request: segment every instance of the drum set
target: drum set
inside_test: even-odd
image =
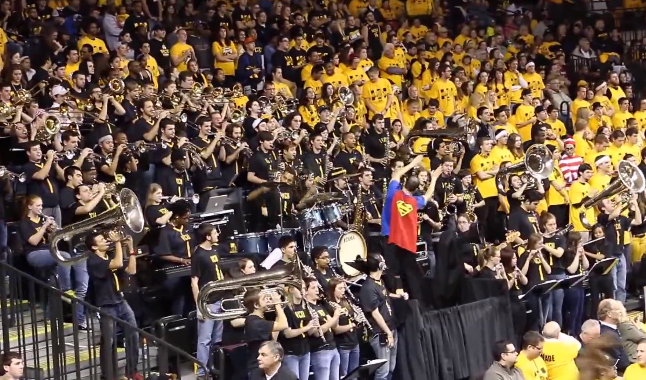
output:
[[[346,276],[355,277],[362,274],[358,271],[345,263],[355,261],[359,255],[363,259],[367,259],[367,247],[366,242],[362,234],[356,231],[340,229],[338,222],[344,221],[349,225],[350,217],[354,206],[342,204],[343,198],[339,197],[339,193],[327,192],[314,195],[302,201],[307,207],[300,212],[297,216],[299,228],[280,228],[268,230],[264,232],[241,234],[234,237],[239,252],[264,256],[273,250],[277,248],[280,237],[286,235],[292,236],[300,247],[309,253],[313,247],[322,246],[327,248],[331,258],[331,262],[337,266]]]

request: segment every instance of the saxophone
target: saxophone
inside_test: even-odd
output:
[[[389,182],[388,175],[388,170],[390,166],[391,160],[396,157],[396,152],[390,150],[390,134],[387,130],[385,133],[387,137],[380,139],[383,143],[384,147],[384,158],[386,158],[386,162],[384,165],[385,173],[385,177],[383,178],[382,199],[382,206],[385,205],[387,190]]]
[[[362,196],[363,191],[362,191],[361,184],[358,188],[357,195],[355,199],[355,213],[352,224],[355,231],[362,233],[363,229],[363,223],[365,215],[365,207],[363,203]]]
[[[440,220],[444,220],[446,216],[455,214],[457,211],[455,204],[445,201],[444,206],[439,211]],[[449,182],[445,191],[445,199],[446,201],[453,194],[454,186],[453,182]]]
[[[477,216],[475,213],[475,199],[476,189],[474,185],[470,185],[465,192],[464,196],[464,200],[466,208],[466,216],[471,224],[477,222]]]

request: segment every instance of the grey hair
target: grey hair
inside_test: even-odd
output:
[[[273,355],[277,355],[281,361],[283,361],[282,360],[284,356],[284,350],[281,345],[281,344],[275,341],[271,340],[270,341],[266,341],[261,344],[260,348],[267,346],[268,348]]]
[[[582,332],[587,332],[592,329],[599,326],[600,325],[598,320],[590,319],[588,320],[587,320],[582,324],[581,329]]]

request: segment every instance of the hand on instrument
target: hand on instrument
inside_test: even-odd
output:
[[[342,308],[338,308],[336,309],[335,309],[333,314],[333,318],[338,319],[342,314],[342,310],[343,312]]]
[[[425,221],[430,221],[431,219],[427,214],[423,214],[422,216],[422,220]]]
[[[271,295],[271,299],[272,303],[278,304],[278,303],[282,302],[281,295],[277,292],[272,292]]]
[[[474,272],[474,268],[470,265],[465,263],[464,266],[465,270],[470,274],[472,274]]]
[[[170,203],[174,203],[180,199],[178,196],[172,196],[170,199]]]
[[[186,137],[180,137],[178,140],[177,146],[180,147],[181,147],[188,142],[188,138]]]
[[[319,327],[321,327],[320,326],[317,319],[311,319],[309,323],[305,326],[305,332],[308,332]]]
[[[121,239],[121,237],[119,233],[115,231],[110,231],[108,234],[109,240],[112,242],[116,243],[120,241]]]
[[[405,300],[408,300],[409,298],[409,294],[405,292],[401,294],[401,298]]]
[[[181,259],[181,264],[186,265],[191,265],[191,259],[185,258],[183,259]]]
[[[196,316],[198,320],[202,322],[206,320],[199,310],[196,310]]]
[[[457,197],[455,194],[451,194],[447,199],[447,200],[449,203],[453,203],[457,202],[458,198]]]

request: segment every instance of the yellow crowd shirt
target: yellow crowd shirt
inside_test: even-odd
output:
[[[342,86],[346,87],[350,86],[349,85],[347,76],[339,72],[335,72],[333,75],[329,76],[325,73],[323,75],[321,79],[323,80],[321,80],[323,84],[328,83],[332,84],[335,90]]]
[[[545,88],[542,78],[539,73],[533,72],[535,73],[527,73],[523,74],[524,79],[528,82],[528,87],[532,93],[532,97],[535,98],[543,99],[543,91]]]
[[[562,192],[557,191],[552,184],[549,188],[547,195],[547,201],[550,206],[561,205],[565,204],[565,199],[561,193]],[[560,186],[566,185],[560,168],[556,162],[554,164],[554,169],[550,175],[549,178],[550,183],[555,182]],[[565,189],[561,191],[566,191]]]
[[[384,112],[384,117],[388,118],[391,117],[390,110],[385,110],[387,102],[388,96],[393,94],[392,86],[388,80],[380,77],[376,82],[369,81],[363,86],[362,93],[363,99],[367,102],[369,101],[377,112]],[[368,117],[372,119],[373,113],[369,112]]]
[[[223,46],[220,42],[216,41],[212,43],[212,52],[215,57],[216,52],[223,55],[237,54],[237,49],[235,43],[230,42],[229,46]],[[216,58],[214,64],[215,68],[220,68],[226,76],[235,76],[235,61],[229,62],[218,62]]]
[[[439,102],[439,107],[443,114],[448,115],[454,114],[455,110],[455,99],[457,95],[457,90],[454,83],[452,81],[439,79],[432,85],[429,91],[429,97],[432,99],[437,99]]]
[[[435,112],[431,114],[429,110],[427,109],[420,113],[420,117],[426,118],[427,119],[434,118],[436,119],[438,123],[438,127],[443,128],[445,127],[445,117],[443,113],[439,111],[435,111]]]
[[[624,112],[618,111],[613,115],[612,119],[612,123],[613,129],[619,129],[626,128],[627,120],[634,117],[633,116],[630,112]]]
[[[352,84],[358,81],[364,80],[366,83],[369,79],[366,74],[363,70],[359,68],[355,69],[348,67],[343,72],[347,79],[348,83]]]
[[[551,119],[547,119],[546,122],[551,127],[555,134],[559,137],[567,135],[567,131],[565,126],[563,122],[558,119],[557,119],[553,121]]]
[[[646,132],[646,111],[641,111],[641,110],[634,113],[634,118],[637,120],[640,132],[644,133],[645,130]]]
[[[574,360],[578,355],[579,345],[576,340],[569,341],[567,340],[545,339],[543,350],[541,356],[545,363],[548,371],[549,380],[570,380],[578,378],[578,369]]]
[[[514,91],[511,91],[512,86],[516,86],[520,87],[520,82],[517,74],[507,70],[504,74],[504,83],[506,87],[510,89],[510,102],[513,104],[517,104],[522,103],[522,95],[521,97],[522,90],[520,88]]]
[[[170,52],[171,58],[173,57],[178,58],[182,56],[187,51],[191,49],[191,46],[186,43],[181,42],[177,42],[171,47]],[[187,70],[187,65],[186,61],[181,61],[177,66],[177,70],[180,72]]]
[[[601,104],[604,108],[606,110],[612,109],[613,107],[612,103],[608,97],[604,95],[599,96],[597,95],[596,94],[592,100],[592,104],[597,102]]]
[[[470,165],[470,169],[474,183],[480,192],[483,198],[496,197],[498,193],[495,182],[495,176],[484,180],[479,179],[476,172],[485,171],[491,171],[495,164],[490,154],[486,158],[480,154],[478,154],[472,158]]]
[[[385,56],[382,56],[377,63],[381,73],[380,76],[385,79],[388,79],[392,81],[394,85],[396,85],[401,88],[403,79],[403,75],[393,74],[389,74],[385,71],[391,67],[396,67],[401,69],[405,68],[405,59],[399,59],[396,57],[392,58],[392,59]]]
[[[429,0],[407,0],[405,4],[406,10],[409,17],[421,16],[426,15],[431,15],[433,11],[433,1]]]
[[[99,53],[106,54],[110,53],[104,41],[98,38],[91,38],[87,35],[80,38],[77,44],[79,50],[81,50],[82,46],[86,44],[91,45],[93,49],[93,54]]]
[[[577,112],[579,108],[583,108],[584,107],[590,109],[591,105],[590,104],[587,100],[584,100],[574,99],[571,105],[572,121],[573,125],[576,123],[577,119]]]
[[[531,134],[532,124],[528,124],[522,127],[519,126],[519,124],[524,123],[528,121],[535,116],[535,108],[529,105],[522,104],[518,106],[514,115],[515,117],[516,128],[517,128],[521,136],[522,141],[525,142],[531,140]]]
[[[619,87],[608,86],[608,90],[611,96],[610,99],[614,108],[615,112],[619,112],[620,108],[618,104],[618,100],[623,97],[626,97],[624,90],[621,87],[617,86]]]
[[[623,378],[625,380],[642,380],[646,379],[646,367],[643,366],[638,363],[634,363],[634,364],[629,365],[625,372]]]
[[[494,164],[500,166],[504,162],[513,162],[513,156],[510,150],[506,146],[500,147],[497,145],[492,148],[490,156],[494,163]]]
[[[518,356],[515,367],[521,370],[525,380],[547,380],[548,378],[547,367],[544,361],[540,356],[533,360],[529,360],[523,351]]]
[[[586,232],[588,231],[581,222],[579,215],[579,207],[575,207],[574,205],[579,205],[588,194],[590,192],[591,188],[590,184],[586,183],[582,183],[579,181],[574,181],[571,186],[569,191],[570,205],[569,209],[570,213],[570,222],[573,226],[573,230],[579,232]],[[589,208],[586,212],[586,216],[587,220],[590,224],[594,224],[596,221],[594,213],[594,208]]]
[[[588,121],[588,126],[592,132],[596,135],[598,130],[601,126],[604,126],[611,127],[613,123],[609,116],[605,115],[603,115],[599,117],[595,115],[590,117]]]
[[[591,142],[584,138],[583,131],[574,133],[573,138],[576,142],[575,149],[575,155],[581,157],[582,159],[586,157],[588,153],[592,148]]]
[[[320,97],[321,95],[322,84],[321,81],[315,80],[310,78],[304,82],[304,87],[302,88],[308,88],[308,87],[313,89],[317,97]]]

